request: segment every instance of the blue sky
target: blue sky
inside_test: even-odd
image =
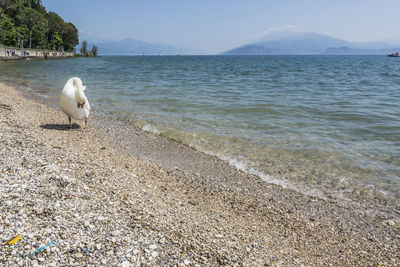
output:
[[[141,1],[127,0],[70,0],[66,1],[52,0],[43,0],[42,2],[48,11],[53,11],[61,15],[66,21],[74,23],[80,31],[80,40],[84,39],[93,42],[108,40],[119,40],[129,37],[148,42],[169,44],[198,49],[206,53],[218,53],[234,47],[255,41],[272,31],[287,30],[323,33],[335,37],[351,41],[363,42],[368,41],[390,41],[400,44],[400,0],[257,0],[146,0]]]

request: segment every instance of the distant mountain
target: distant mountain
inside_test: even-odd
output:
[[[169,45],[161,44],[157,44],[145,42],[130,38],[127,38],[120,41],[113,41],[97,43],[99,54],[104,55],[144,55],[166,55],[189,54],[196,54],[196,51],[193,49],[189,49],[177,47]]]
[[[228,55],[302,55],[325,54],[384,54],[388,51],[392,51],[395,46],[384,43],[353,43],[340,39],[329,36],[316,33],[284,32],[277,32],[268,35],[257,42],[250,44],[241,46],[227,51],[221,54]]]

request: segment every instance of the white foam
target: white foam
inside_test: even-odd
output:
[[[156,134],[160,134],[159,130],[151,125],[147,124],[145,125],[144,125],[142,129],[148,132],[151,132]]]
[[[321,191],[317,189],[307,189],[299,187],[287,181],[279,179],[273,176],[260,171],[248,165],[244,160],[240,160],[220,153],[216,153],[212,151],[203,148],[195,143],[191,142],[186,144],[196,150],[206,154],[214,156],[229,164],[231,166],[235,168],[248,174],[251,174],[257,176],[264,181],[268,183],[276,185],[292,190],[303,193],[303,194],[311,196],[318,197],[322,199],[326,199]],[[147,124],[143,126],[143,130],[154,133],[160,134],[159,130],[151,125]],[[192,137],[196,137],[195,133]]]
[[[294,190],[299,191],[300,189],[292,185],[291,185],[284,181],[276,178],[268,174],[266,174],[262,172],[250,167],[243,161],[223,155],[214,153],[215,152],[208,151],[202,150],[204,149],[199,149],[196,145],[192,145],[195,149],[209,155],[215,156],[229,164],[229,165],[234,167],[246,173],[258,176],[259,177],[264,181],[273,184],[278,185],[284,188],[288,188]]]
[[[193,144],[189,145],[197,150],[209,155],[215,156],[220,159],[239,170],[244,172],[250,174],[257,176],[264,181],[268,183],[276,185],[302,193],[309,196],[318,197],[322,199],[327,199],[324,195],[320,190],[316,189],[309,189],[307,190],[296,186],[288,182],[274,177],[274,176],[264,173],[253,168],[248,166],[248,164],[244,161],[239,160],[222,154],[209,151],[203,149]]]

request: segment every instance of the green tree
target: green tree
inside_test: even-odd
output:
[[[29,48],[33,47],[32,46],[32,36],[34,36],[40,40],[34,40],[35,42],[35,46],[39,45],[43,45],[43,36],[48,26],[48,22],[44,15],[35,9],[31,8],[32,7],[27,7],[27,9],[26,7],[21,15],[20,13],[20,21],[28,28]]]
[[[62,33],[62,37],[64,48],[67,51],[72,51],[75,46],[79,44],[78,33],[78,31],[76,27],[71,23],[65,23],[64,26]]]
[[[19,9],[20,11],[23,7],[23,5],[21,1],[19,0],[0,0],[0,6],[1,12],[6,14],[12,18],[13,18],[17,15],[18,11]]]
[[[55,49],[59,49],[63,44],[63,43],[62,39],[58,33],[59,32],[55,32],[54,34],[54,38],[53,43]]]
[[[32,47],[39,47],[43,48],[47,47],[46,38],[46,33],[48,28],[48,24],[46,19],[45,19],[42,21],[38,22],[33,29],[32,34]]]
[[[18,33],[14,23],[13,19],[12,19],[3,13],[0,17],[0,43],[5,45],[8,46],[15,46],[17,45]]]
[[[87,42],[88,41],[84,40],[81,45],[80,52],[80,54],[86,57],[88,56],[87,46]]]
[[[46,11],[43,5],[42,6],[42,1],[40,0],[26,0],[27,4],[32,8],[42,13],[42,14],[46,14]]]
[[[0,44],[19,47],[22,43],[24,47],[34,48],[37,47],[53,49],[59,49],[62,45],[66,51],[72,51],[77,44],[79,44],[78,31],[72,23],[66,23],[59,15],[54,12],[46,12],[41,0],[0,0]]]
[[[90,53],[91,55],[96,56],[97,56],[98,52],[98,47],[95,45],[93,45],[91,50]]]
[[[23,24],[17,27],[16,26],[17,36],[17,46],[20,47],[24,47],[29,43],[28,34],[28,29],[26,25]]]
[[[64,21],[63,20],[59,15],[54,12],[49,12],[47,15],[48,25],[48,29],[47,40],[49,48],[54,49],[56,48],[55,43],[55,33],[61,33],[63,29],[64,25]]]
[[[0,35],[4,36],[2,42],[4,45],[19,46],[21,41],[26,43],[27,39],[27,35],[26,26],[21,23],[19,19],[20,19],[20,15],[24,8],[24,4],[23,0],[0,0],[0,20],[1,20],[0,24],[4,23],[3,27],[0,26]],[[12,24],[13,29],[9,28]]]

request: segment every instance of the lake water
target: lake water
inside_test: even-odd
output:
[[[381,56],[125,56],[104,56],[106,57],[39,61],[0,62],[0,76],[3,81],[26,84],[35,92],[49,97],[49,101],[57,103],[56,97],[69,77],[79,76],[87,87],[86,94],[95,113],[112,114],[149,131],[160,134],[216,156],[245,171],[258,175],[264,180],[325,197],[335,197],[348,198],[355,194],[380,201],[400,203],[400,59]]]

